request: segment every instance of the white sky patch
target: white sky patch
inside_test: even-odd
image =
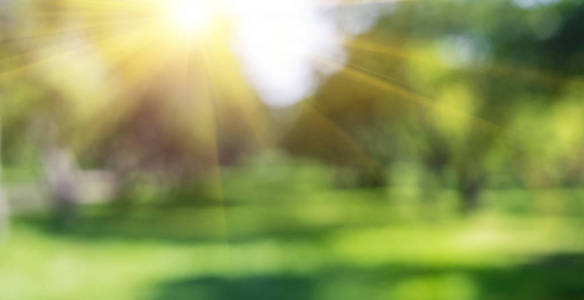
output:
[[[378,18],[382,15],[387,15],[392,13],[400,0],[396,0],[394,1],[386,1],[382,3],[372,3],[360,6],[358,5],[348,5],[335,10],[340,29],[345,33],[349,35],[358,35],[367,31],[377,23]]]
[[[279,107],[292,105],[312,94],[318,85],[320,74],[327,75],[337,70],[330,67],[331,63],[341,66],[345,63],[346,57],[342,45],[344,30],[335,15],[328,12],[314,0],[229,0],[236,19],[237,36],[234,48],[242,60],[248,77],[264,101],[270,106]],[[375,24],[377,17],[370,12],[357,19],[350,19],[352,28],[358,28],[354,33],[361,33]],[[360,18],[363,24],[356,24]],[[318,63],[324,60],[328,63]]]
[[[440,56],[445,63],[453,67],[463,67],[482,62],[488,58],[490,50],[490,45],[487,40],[479,36],[475,36],[460,34],[462,35],[450,35],[439,41],[437,47]]]
[[[557,3],[561,1],[559,0],[513,0],[514,4],[522,8],[527,9],[533,8],[541,6],[556,4]]]

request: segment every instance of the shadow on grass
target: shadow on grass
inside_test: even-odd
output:
[[[459,268],[440,268],[391,265],[372,269],[348,268],[333,268],[302,276],[285,274],[272,274],[260,276],[236,277],[201,277],[183,278],[161,283],[150,296],[150,300],[184,299],[229,300],[234,299],[251,300],[276,299],[331,300],[354,299],[445,300],[472,300],[487,299],[508,300],[527,299],[532,300],[573,299],[584,299],[584,255],[558,255],[527,264],[504,268],[485,268],[481,269]]]
[[[154,293],[153,299],[157,300],[168,299],[178,300],[197,299],[240,299],[271,300],[275,299],[284,300],[313,299],[315,286],[315,282],[309,278],[283,275],[279,276],[259,276],[235,279],[231,280],[217,277],[189,278],[166,283],[162,285],[160,290]]]
[[[182,203],[178,201],[154,205],[148,204],[121,208],[116,204],[103,204],[84,207],[75,218],[64,224],[48,214],[21,216],[16,219],[18,223],[50,235],[83,240],[119,239],[128,240],[154,240],[175,243],[209,242],[218,241],[242,242],[258,239],[268,239],[280,241],[299,241],[318,242],[332,232],[341,229],[380,225],[387,222],[385,215],[376,219],[371,217],[368,213],[380,211],[379,203],[365,202],[362,207],[363,211],[355,212],[343,206],[343,203],[331,203],[324,206],[323,217],[326,222],[315,220],[315,213],[307,200],[291,201],[284,203],[266,201],[245,205],[241,201],[231,200],[212,205],[208,203],[204,204]],[[337,220],[325,220],[330,211],[333,215],[340,212],[354,217],[352,222],[337,216]],[[315,208],[322,210],[323,206]]]
[[[321,225],[317,226],[279,219],[275,224],[264,220],[260,225],[254,224],[246,229],[244,224],[220,218],[219,214],[212,218],[200,218],[195,214],[183,213],[175,216],[172,212],[159,215],[150,215],[122,216],[108,215],[81,217],[70,223],[62,224],[47,216],[36,216],[20,217],[16,222],[21,225],[49,235],[86,241],[115,240],[135,241],[146,240],[169,243],[190,244],[204,242],[247,242],[266,239],[273,241],[297,241],[318,242],[325,238],[331,233],[343,228],[355,228],[355,225],[345,224]],[[251,222],[262,222],[257,220]]]

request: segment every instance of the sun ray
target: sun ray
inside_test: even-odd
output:
[[[509,63],[498,62],[494,62],[481,66],[474,67],[473,71],[484,73],[493,76],[499,76],[512,78],[515,80],[520,79],[549,86],[553,86],[564,83],[573,81],[575,79],[564,75],[555,73],[548,70],[541,70]],[[384,55],[415,62],[420,64],[437,66],[442,62],[414,53],[409,49],[386,45],[360,37],[349,41],[344,41],[343,45],[348,48],[362,51]]]
[[[217,200],[219,203],[219,225],[221,229],[225,243],[225,257],[230,263],[231,268],[234,268],[233,250],[231,244],[231,237],[229,225],[229,220],[225,200],[225,196],[222,178],[222,174],[219,155],[220,148],[219,150],[218,113],[217,107],[218,103],[216,100],[217,92],[212,84],[213,78],[210,57],[207,48],[198,49],[202,60],[202,69],[205,74],[205,80],[207,81],[205,94],[207,95],[206,100],[206,105],[210,111],[207,113],[210,117],[211,127],[213,140],[211,145],[214,150],[210,151],[214,154],[211,172],[211,177],[217,193]]]
[[[53,47],[59,47],[56,40],[57,38],[69,36],[84,36],[91,39],[95,44],[102,40],[112,40],[128,38],[132,30],[141,30],[135,25],[146,25],[146,22],[141,22],[130,24],[123,26],[119,23],[107,22],[100,22],[92,25],[77,27],[67,27],[56,30],[47,30],[35,36],[13,36],[8,39],[3,40],[3,42],[13,44],[13,48],[17,49],[21,47],[22,41],[28,39],[30,43],[35,47],[28,47],[28,51],[19,51],[8,57],[3,57],[0,62],[15,61],[22,59],[27,59],[35,56],[35,53],[41,53]],[[37,60],[18,64],[14,70],[4,68],[0,73],[0,77],[6,76],[6,73],[17,73],[28,69],[33,65],[37,65],[47,61],[51,61],[55,57],[44,57]],[[116,30],[112,30],[112,25],[115,25]],[[71,51],[65,51],[63,54],[69,53]],[[61,55],[55,55],[60,57]]]
[[[14,68],[10,69],[5,68],[0,71],[0,80],[21,74],[33,68],[43,64],[50,63],[56,60],[62,59],[81,50],[83,47],[78,45],[72,48],[68,48],[64,51],[48,56],[43,56],[42,58],[14,65]],[[42,46],[37,45],[36,48],[25,52],[19,52],[12,56],[2,58],[0,63],[4,62],[5,63],[12,61],[16,61],[33,57],[37,54],[45,52],[57,52],[50,50],[59,48],[63,46],[58,44],[52,39]],[[120,39],[127,39],[129,33],[136,29],[134,28],[126,28],[126,30],[119,30],[118,32],[112,33],[101,38],[101,41],[114,41]],[[100,39],[94,40],[94,42],[99,42]]]
[[[56,32],[52,32],[49,34],[45,34],[26,37],[20,37],[4,41],[7,43],[17,44],[13,46],[16,48],[22,48],[22,45],[16,43],[26,39],[33,40],[34,48],[30,47],[26,50],[18,51],[14,54],[9,56],[0,58],[0,63],[8,61],[12,61],[17,60],[21,58],[28,58],[36,53],[42,52],[43,50],[47,50],[53,47],[57,47],[55,44],[55,39],[60,37],[80,35],[84,35],[88,32],[84,30],[91,29],[89,28],[78,28],[74,29],[64,30]]]
[[[117,95],[111,99],[104,99],[103,104],[96,111],[95,115],[86,123],[91,127],[95,129],[97,136],[111,131],[117,126],[118,122],[123,119],[123,115],[129,111],[137,102],[133,100],[137,91],[142,90],[140,86],[146,84],[143,80],[147,74],[155,71],[161,63],[152,61],[146,54],[144,50],[150,43],[148,37],[151,31],[146,28],[141,28],[141,30],[130,31],[127,35],[121,35],[115,40],[100,40],[106,45],[101,45],[103,55],[110,58],[107,63],[108,77],[122,85],[123,89],[117,91]],[[103,115],[109,115],[109,122],[99,122]],[[140,66],[140,71],[130,71],[136,66]],[[117,109],[112,111],[111,106],[115,106]],[[118,101],[115,99],[125,99],[125,101]],[[123,74],[134,74],[128,76]],[[99,127],[99,130],[94,128]]]
[[[243,119],[252,131],[254,142],[257,142],[261,148],[266,148],[270,147],[269,134],[265,125],[268,121],[264,119],[267,112],[258,95],[252,90],[242,72],[241,66],[231,48],[221,42],[206,44],[206,55],[209,66],[216,66],[213,70],[213,79],[211,84],[215,86],[221,86],[222,88],[215,88],[217,96],[221,98],[221,102],[237,108],[240,113],[238,117]]]
[[[318,121],[319,126],[326,128],[331,134],[339,139],[343,144],[350,149],[344,149],[352,154],[353,158],[357,158],[357,161],[366,165],[378,167],[384,167],[382,163],[377,159],[367,150],[365,146],[358,142],[344,129],[334,121],[332,120],[317,109],[310,103],[303,104],[303,111],[307,113]]]
[[[412,101],[424,107],[439,111],[443,111],[470,119],[474,123],[490,130],[494,130],[502,132],[507,132],[508,130],[492,122],[465,112],[450,108],[439,106],[432,98],[421,95],[401,86],[393,84],[383,75],[370,71],[358,66],[349,63],[345,65],[340,63],[335,62],[329,59],[319,59],[319,62],[341,70],[341,72],[354,79],[368,84],[386,91],[405,99]]]

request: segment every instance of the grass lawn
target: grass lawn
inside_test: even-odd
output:
[[[242,177],[223,190],[222,205],[138,205],[122,213],[107,207],[86,207],[77,222],[66,228],[54,228],[46,215],[14,217],[9,234],[0,245],[0,300],[38,299],[46,300],[83,299],[226,299],[410,299],[415,300],[532,299],[584,299],[584,247],[583,220],[578,218],[579,191],[541,191],[535,196],[522,190],[488,191],[483,195],[484,209],[470,216],[456,214],[454,191],[436,191],[434,201],[419,201],[412,190],[337,190],[296,184],[292,190],[276,186],[270,189],[270,182]]]

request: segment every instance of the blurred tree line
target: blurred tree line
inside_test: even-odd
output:
[[[317,60],[321,64],[343,65],[341,70],[324,81],[313,96],[289,108],[271,109],[265,106],[248,84],[228,44],[229,28],[222,28],[216,38],[190,59],[187,76],[183,72],[186,61],[173,55],[172,45],[156,44],[156,51],[137,51],[153,45],[120,46],[133,40],[108,35],[146,25],[120,18],[103,22],[95,12],[71,11],[62,15],[53,12],[65,9],[70,0],[0,1],[1,66],[0,87],[4,163],[7,168],[43,168],[58,207],[68,215],[76,201],[76,174],[82,169],[106,169],[115,174],[119,199],[137,181],[152,177],[164,185],[180,187],[192,184],[193,180],[217,176],[218,166],[239,164],[242,158],[269,148],[279,148],[294,156],[311,157],[329,164],[335,171],[335,185],[349,188],[399,185],[404,167],[416,173],[416,183],[430,202],[433,191],[443,188],[458,189],[463,210],[476,208],[482,189],[511,187],[538,188],[582,185],[584,148],[582,108],[584,56],[581,39],[584,32],[584,3],[577,0],[408,1],[392,3],[392,11],[383,17],[373,29],[346,42],[348,62]],[[199,66],[220,62],[221,67],[207,71]],[[156,32],[145,31],[138,34],[157,36]],[[131,11],[139,16],[143,11]]]
[[[513,187],[536,188],[580,185],[582,178],[581,96],[584,88],[580,72],[584,64],[579,37],[584,29],[584,4],[578,1],[419,1],[396,4],[392,13],[382,19],[374,29],[347,44],[351,54],[346,68],[332,77],[320,88],[315,96],[304,103],[302,119],[284,140],[287,147],[295,153],[313,155],[339,166],[354,169],[352,183],[359,186],[377,186],[399,181],[400,172],[384,172],[392,166],[405,163],[420,169],[419,183],[421,188],[453,187],[458,189],[465,209],[476,207],[480,191],[488,187]],[[348,136],[336,135],[321,124],[323,117]],[[347,140],[354,141],[361,149],[354,149],[346,145]]]

